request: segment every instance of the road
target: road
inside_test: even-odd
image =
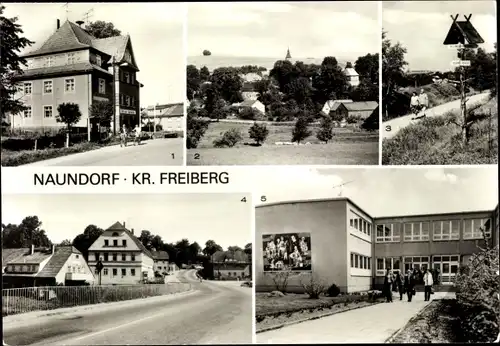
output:
[[[389,139],[393,137],[403,128],[413,123],[421,120],[411,120],[415,115],[407,115],[405,116],[399,117],[382,123],[382,133],[383,139]],[[455,100],[429,109],[425,112],[427,117],[439,116],[443,115],[449,111],[457,109],[460,110],[460,100]],[[466,105],[471,105],[478,102],[486,102],[491,94],[489,92],[487,93],[478,94],[470,96],[469,100]]]
[[[212,282],[204,281],[200,284],[194,277],[194,271],[188,271],[181,280],[191,281],[196,291],[160,300],[153,298],[146,299],[143,304],[124,303],[112,308],[95,308],[64,315],[43,317],[9,323],[4,320],[3,331],[4,342],[9,345],[125,345],[192,344],[247,344],[252,343],[252,288],[240,287],[240,282]]]
[[[174,139],[159,139],[144,141],[139,146],[135,146],[130,142],[127,147],[121,147],[117,145],[89,151],[37,162],[22,166],[121,166],[183,166],[184,141],[182,137]]]

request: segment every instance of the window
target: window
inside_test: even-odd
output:
[[[366,256],[354,253],[351,253],[350,256],[351,260],[350,264],[351,268],[364,269],[370,269],[370,258]]]
[[[31,95],[32,93],[32,84],[31,82],[28,82],[24,83],[24,94],[27,95]]]
[[[368,268],[367,269],[371,270],[371,259],[372,258],[368,257]]]
[[[127,242],[126,239],[123,239],[122,242],[122,246],[125,247],[127,246]]]
[[[24,117],[27,118],[31,118],[32,116],[32,106],[27,106],[25,110],[23,112]]]
[[[96,65],[101,66],[102,64],[102,60],[100,55],[96,55]]]
[[[105,79],[99,78],[98,81],[98,92],[101,94],[105,94],[106,92],[106,84]]]
[[[131,261],[135,261],[135,254],[131,254]]]
[[[415,222],[411,223],[404,223],[404,241],[425,241],[429,240],[429,222]]]
[[[46,94],[51,94],[53,91],[53,81],[49,80],[51,81],[44,81],[43,84],[43,93]]]
[[[351,228],[353,228],[369,236],[371,235],[371,224],[352,210],[350,210],[351,215],[349,224]]]
[[[51,106],[44,106],[44,116],[45,118],[49,118],[53,116],[53,107]]]
[[[134,84],[135,84],[135,73],[131,73],[131,83]]]
[[[104,241],[104,246],[109,246],[109,241],[110,240],[106,239]]]
[[[55,60],[56,59],[52,56],[50,56],[45,58],[45,67],[50,67],[54,66]]]
[[[112,269],[113,276],[117,276],[117,269],[115,268]]]
[[[80,258],[79,257],[79,255],[75,255],[76,259]]]
[[[106,276],[108,275],[108,270],[109,269],[105,268],[103,270],[103,275],[107,275]]]
[[[113,246],[116,246],[114,247],[118,246],[118,241],[119,240],[115,239],[113,241]]]
[[[66,93],[70,93],[75,91],[75,79],[73,78],[67,78],[69,79],[65,79],[65,91]]]
[[[99,255],[100,255],[97,251],[95,254],[95,260],[98,261],[100,257]]]
[[[398,257],[387,257],[385,258],[377,258],[376,261],[376,275],[380,276],[384,276],[385,275],[387,270],[399,271],[401,270],[400,265],[400,258]]]
[[[124,268],[121,269],[121,274],[122,276],[126,276],[126,269]]]
[[[67,64],[75,64],[76,62],[76,53],[68,53],[67,56]]]
[[[359,255],[355,254],[354,256],[355,262],[355,268],[359,268]]]
[[[482,229],[483,229],[487,238],[491,238],[491,219],[465,219],[464,222],[464,226],[463,239],[483,239]]]
[[[122,254],[122,261],[126,261],[126,254]]]
[[[124,95],[120,93],[119,96],[119,103],[120,105],[124,105]]]
[[[135,107],[135,97],[131,97],[131,103],[132,107]]]
[[[108,253],[104,253],[104,261],[106,261],[107,263],[108,259]]]
[[[405,257],[404,260],[404,269],[406,273],[408,270],[419,269],[423,271],[429,268],[429,257],[425,256],[421,257],[419,256],[415,256],[417,257]]]
[[[135,276],[136,274],[135,269],[131,269],[131,276]]]
[[[113,256],[112,257],[113,261],[117,261],[117,254],[115,253],[111,255]]]
[[[124,78],[126,83],[130,83],[130,76],[129,72],[124,72]]]
[[[119,235],[119,233],[117,232],[113,232],[112,235],[114,237],[118,237]]]
[[[354,268],[354,255],[352,252],[350,255],[350,264],[351,268]]]
[[[395,224],[379,224],[381,225],[376,225],[376,242],[399,242],[400,240],[400,235],[398,230],[396,229],[397,225]]]
[[[433,222],[433,240],[460,240],[460,220],[452,220],[450,221],[437,221]]]
[[[131,104],[130,100],[130,96],[127,95],[125,96],[126,106],[130,106]]]

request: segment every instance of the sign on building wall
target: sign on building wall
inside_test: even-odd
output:
[[[292,233],[290,234],[279,234],[263,235],[263,246],[264,252],[263,257],[264,263],[264,272],[285,270],[300,271],[311,271],[311,244],[310,233]]]
[[[138,113],[134,110],[122,109],[120,107],[120,113],[123,114],[131,115],[135,115]]]

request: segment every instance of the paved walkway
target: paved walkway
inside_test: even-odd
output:
[[[304,322],[279,329],[257,334],[257,343],[297,344],[304,343],[383,343],[394,333],[406,325],[408,321],[430,303],[424,301],[424,292],[418,292],[410,304],[405,298],[400,302],[399,296],[393,295],[394,302],[378,304],[341,313],[315,320]],[[454,297],[454,293],[437,292],[431,297],[434,299]]]

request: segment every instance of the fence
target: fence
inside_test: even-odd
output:
[[[9,289],[2,290],[2,312],[3,316],[18,314],[35,311],[51,310],[60,308],[129,300],[165,295],[183,292],[190,290],[192,286],[188,283],[168,283],[165,284],[131,285],[109,286],[59,286],[33,287]]]

